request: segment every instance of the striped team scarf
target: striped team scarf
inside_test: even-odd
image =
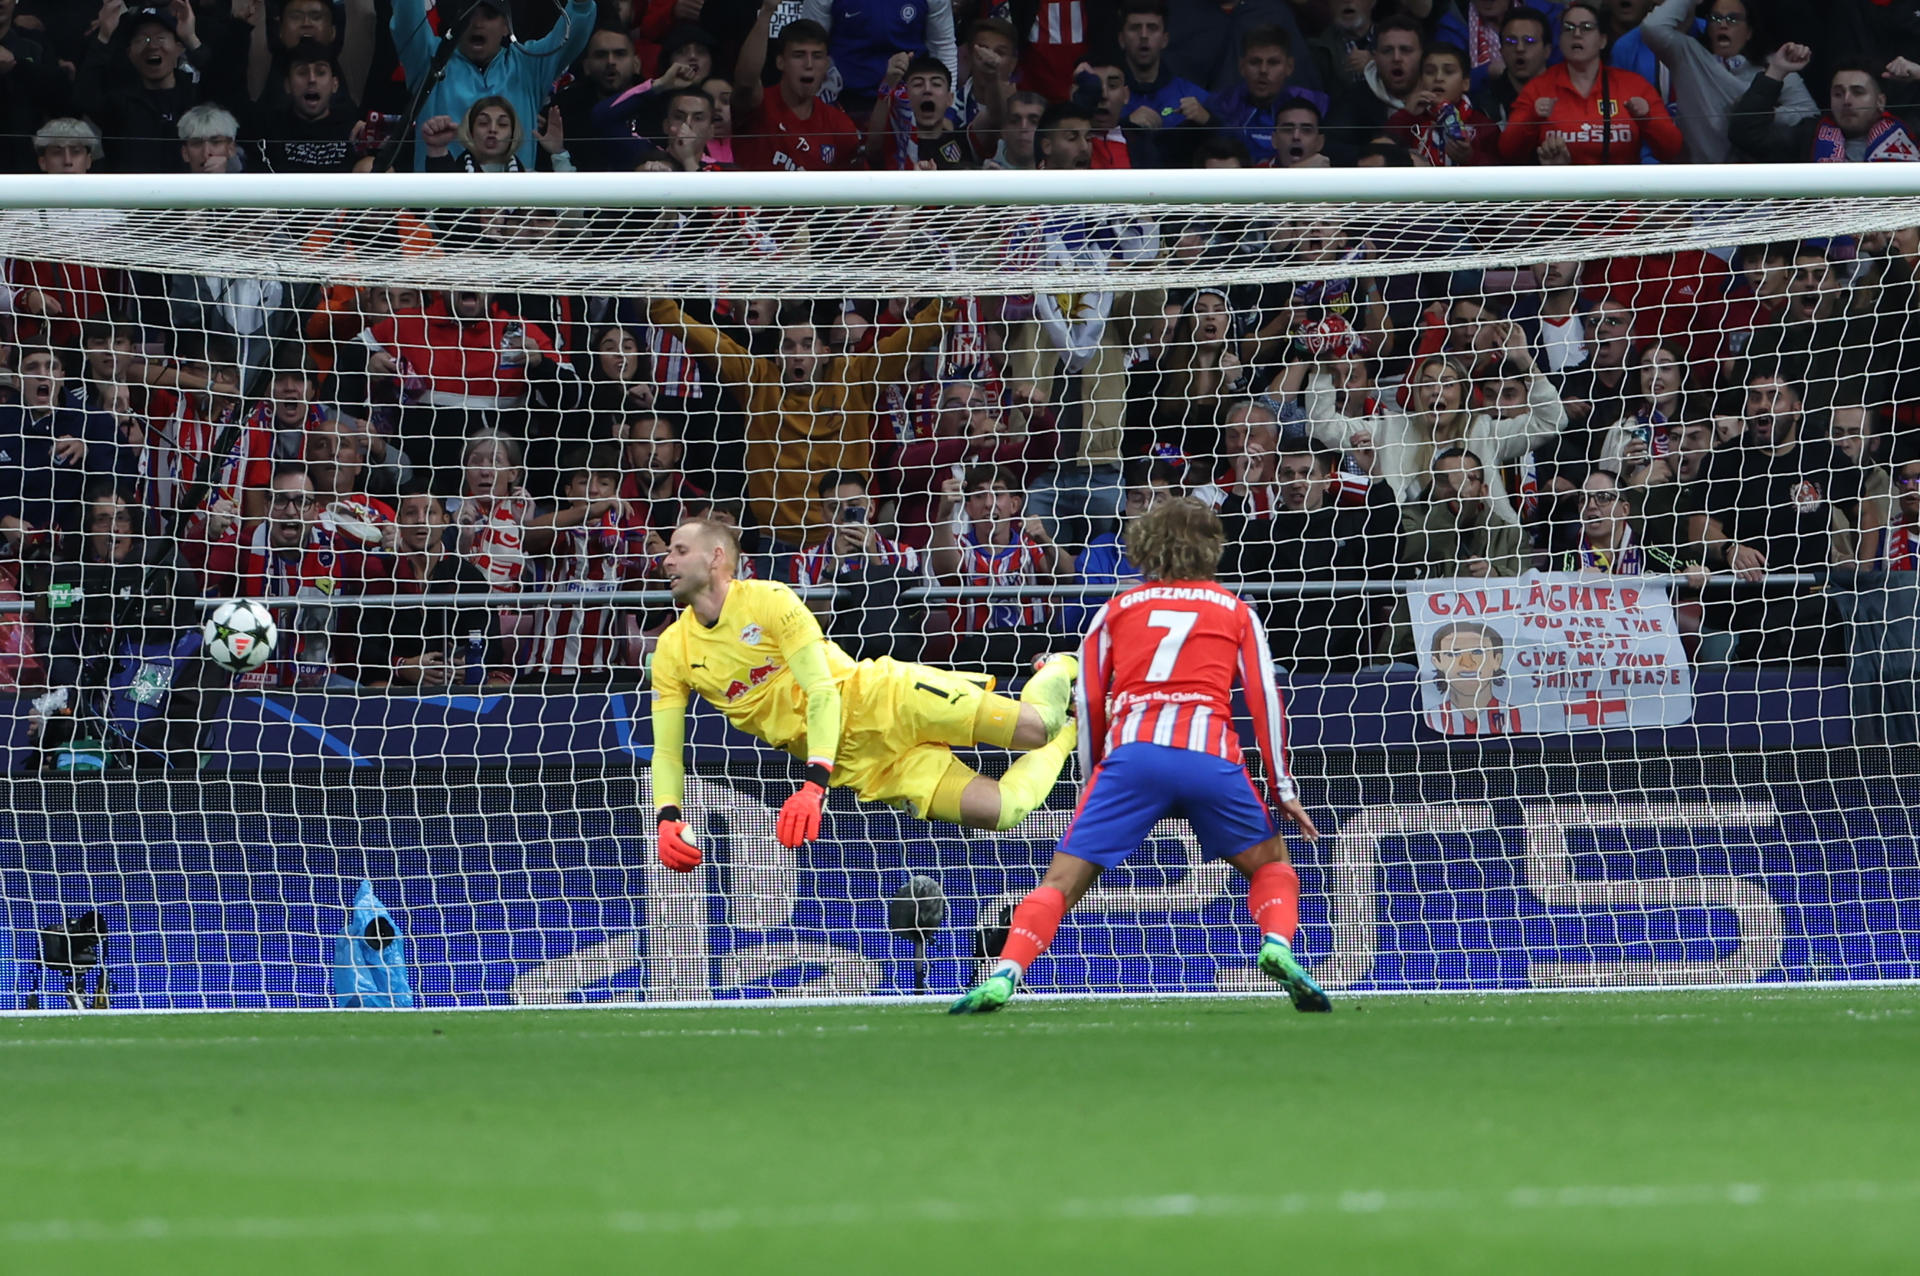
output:
[[[1645,573],[1644,553],[1630,526],[1626,529],[1626,543],[1614,552],[1591,546],[1583,530],[1577,560],[1582,568],[1592,567],[1614,575],[1639,575]]]
[[[1470,0],[1466,5],[1467,49],[1474,70],[1487,66],[1499,56],[1500,33],[1497,25],[1484,22]]]
[[[1519,480],[1517,484],[1520,512],[1524,518],[1532,518],[1538,512],[1540,501],[1540,475],[1538,462],[1535,453],[1530,450],[1519,461]]]
[[[1000,386],[987,351],[986,331],[977,297],[965,296],[953,302],[958,314],[956,321],[943,327],[940,349],[941,381],[973,380],[982,382],[991,397],[999,397]]]
[[[656,327],[648,327],[648,343],[653,365],[655,381],[660,393],[668,397],[687,398],[701,397],[699,369],[685,344],[670,331]]]
[[[1867,134],[1864,162],[1920,162],[1920,150],[1903,124],[1891,113],[1883,113]],[[1846,162],[1846,139],[1841,129],[1830,115],[1822,115],[1815,135],[1813,161],[1823,163]]]

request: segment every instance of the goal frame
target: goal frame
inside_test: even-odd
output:
[[[1658,202],[1733,201],[1773,208],[1830,201],[1920,200],[1920,165],[1757,165],[1391,170],[1148,170],[1091,172],[845,173],[302,174],[22,176],[0,187],[0,214],[68,209],[133,210],[377,210],[500,206],[560,209],[626,209],[944,207],[1080,208],[1137,205],[1297,206],[1322,204],[1491,206],[1564,200],[1571,206]],[[877,1003],[894,998],[775,997],[768,1004]],[[1233,993],[1058,992],[1048,997],[1209,996]],[[1363,273],[1385,275],[1422,270],[1417,261],[1393,261]],[[1616,256],[1619,243],[1598,241],[1588,257]],[[1788,980],[1782,987],[1856,981],[1815,978]],[[1618,990],[1658,990],[1663,984],[1628,985]],[[1901,224],[1920,224],[1919,206]],[[1011,291],[1030,291],[1010,276]]]

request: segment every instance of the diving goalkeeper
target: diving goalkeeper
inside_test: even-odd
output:
[[[1047,659],[1016,701],[991,692],[992,680],[885,658],[855,662],[824,636],[814,615],[787,586],[772,581],[734,579],[740,551],[730,528],[700,517],[676,528],[663,562],[671,593],[684,610],[660,637],[652,662],[653,779],[659,810],[659,858],[670,870],[692,871],[702,860],[682,817],[684,724],[691,691],[721,710],[728,722],[807,763],[806,782],[782,805],[776,827],[781,844],[795,848],[819,836],[825,790],[830,785],[852,788],[860,798],[909,810],[920,817],[984,829],[1010,830],[1045,800],[1077,741],[1067,710],[1078,670],[1077,658],[1062,654]],[[980,775],[953,756],[952,749],[978,744],[1025,751],[998,781]]]

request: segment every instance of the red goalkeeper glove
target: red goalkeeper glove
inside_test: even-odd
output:
[[[659,861],[666,867],[674,871],[684,873],[691,872],[702,863],[702,851],[687,834],[688,825],[680,818],[678,807],[667,807],[660,810],[658,850]]]
[[[823,801],[825,796],[825,777],[831,773],[829,768],[816,764],[809,767],[809,779],[783,805],[777,821],[777,837],[783,846],[797,848],[817,838],[821,830]]]

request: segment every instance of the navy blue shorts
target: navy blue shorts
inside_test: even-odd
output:
[[[1210,754],[1147,743],[1123,744],[1097,765],[1058,850],[1103,867],[1113,867],[1135,852],[1163,817],[1185,816],[1208,859],[1232,857],[1274,836],[1277,828],[1244,767]]]

